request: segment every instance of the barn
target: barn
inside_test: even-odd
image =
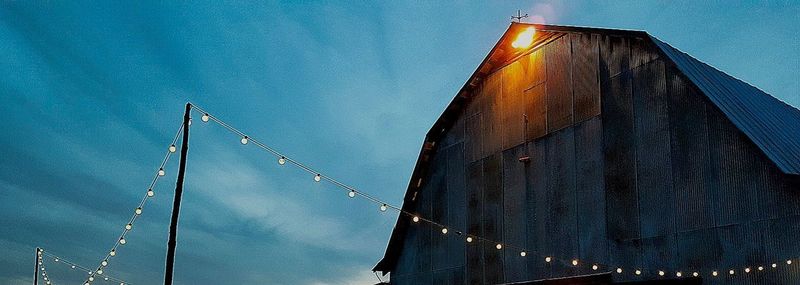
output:
[[[800,111],[764,92],[686,54],[643,31],[512,23],[427,133],[405,196],[402,208],[383,257],[373,270],[390,276],[391,284],[598,284],[624,283],[703,284],[800,284]],[[759,54],[742,50],[742,60]]]

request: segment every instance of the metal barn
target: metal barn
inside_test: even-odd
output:
[[[414,222],[410,215],[400,214],[383,258],[373,270],[391,274],[391,284],[604,284],[626,282],[677,284],[800,284],[800,177],[800,111],[754,87],[699,61],[644,32],[619,30],[513,23],[428,132],[405,196],[403,209],[440,224]],[[443,235],[442,226],[451,228]]]

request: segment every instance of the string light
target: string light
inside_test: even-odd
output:
[[[246,145],[248,143],[249,139],[249,137],[247,136],[243,136],[240,141],[242,143],[240,144]]]
[[[387,206],[388,205],[384,204],[380,206],[380,210],[381,212],[385,212],[387,210]]]
[[[349,191],[348,195],[350,198],[354,198],[356,196],[356,192],[354,190],[350,190],[352,191]]]
[[[659,276],[664,276],[665,274],[665,272],[661,270],[659,270],[658,273]]]
[[[636,271],[635,269],[635,274],[637,275],[641,275],[642,271],[641,273],[641,270],[637,269]]]
[[[112,256],[112,257],[116,255],[116,251],[115,250],[111,250],[113,251],[110,251],[109,255]]]
[[[467,236],[466,241],[469,243],[473,242],[473,238],[472,237],[468,237]]]
[[[775,263],[771,264],[772,269],[773,268],[776,268],[778,266],[776,265],[778,264]]]
[[[126,225],[125,228],[127,230],[131,230],[132,228],[132,223],[131,225],[130,223]]]
[[[287,162],[286,161],[285,157],[280,157],[278,160],[279,165],[283,165]]]
[[[495,247],[497,247],[495,248],[499,250],[503,248],[502,244],[498,243],[498,245],[497,243]]]
[[[764,269],[764,267],[762,266],[758,266],[758,268],[756,268],[760,271],[763,271]]]
[[[623,273],[623,269],[622,268],[618,268],[617,267],[616,272],[619,274]]]
[[[173,144],[169,146],[169,152],[172,153],[176,152],[176,146]]]
[[[598,268],[598,265],[594,264],[593,266],[592,264],[592,269],[594,270],[598,270],[599,266]]]
[[[736,274],[735,273],[735,271],[733,270],[729,270],[729,274],[732,275]]]
[[[699,273],[697,272],[693,272],[692,275],[694,277],[698,277],[699,275]]]
[[[139,207],[135,209],[135,214],[137,215],[141,215],[142,213],[142,209],[143,208]]]
[[[158,172],[158,176],[164,176],[165,174],[165,172],[163,168],[160,168]]]
[[[787,266],[788,265],[791,265],[792,264],[792,260],[790,259],[786,261]]]
[[[676,277],[682,277],[682,273],[679,271],[677,272],[676,273]]]
[[[154,195],[154,191],[152,189],[148,189],[147,194],[148,197],[153,197]]]
[[[528,254],[524,251],[521,251],[520,254],[520,256],[524,257]]]
[[[418,223],[420,219],[418,218],[420,217],[414,216],[412,219],[413,222]]]
[[[201,116],[201,120],[204,122],[208,122],[209,120],[209,114],[204,114]]]
[[[125,238],[121,238],[119,241],[119,244],[123,245],[127,243],[126,239]],[[91,272],[90,273],[91,275]]]
[[[321,180],[321,174],[316,174],[314,177],[314,181],[316,182],[320,182]]]
[[[103,266],[107,266],[108,264],[109,263],[105,260],[103,261],[102,261],[101,265]]]
[[[718,272],[716,271],[712,271],[712,276],[716,276],[714,277],[718,276]]]
[[[572,265],[575,266],[579,265],[578,264],[578,260],[577,259],[573,259],[572,261]]]
[[[447,228],[442,228],[442,231],[441,229],[442,234],[447,234],[448,230]]]
[[[546,258],[545,256],[545,261],[546,263],[550,263],[552,260],[553,259],[549,256],[547,256]]]

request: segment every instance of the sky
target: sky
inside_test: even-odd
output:
[[[340,180],[395,204],[400,204],[425,133],[509,25],[509,17],[519,9],[531,15],[527,22],[643,30],[691,55],[757,87],[794,106],[800,106],[800,1],[597,1],[379,1],[216,2],[210,1],[4,1],[0,1],[0,212],[0,284],[31,284],[35,246],[92,268],[107,254],[145,191],[181,121],[184,104],[190,101],[265,143]],[[369,271],[382,256],[398,214],[378,211],[377,205],[351,198],[327,183],[315,183],[307,173],[277,164],[275,159],[217,125],[196,121],[192,128],[177,248],[175,284],[376,284],[377,278]],[[152,199],[105,273],[136,284],[162,283],[168,226],[177,169],[177,155],[169,162]],[[82,282],[85,274],[46,260],[48,272],[55,284]]]

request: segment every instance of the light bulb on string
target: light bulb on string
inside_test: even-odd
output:
[[[246,145],[248,143],[249,139],[249,137],[247,136],[243,136],[245,137],[242,137],[240,141],[242,143],[240,144]]]
[[[598,270],[599,266],[598,268],[598,265],[594,264],[593,266],[592,264],[592,269],[594,270]]]
[[[131,225],[130,223],[126,225],[125,228],[127,230],[131,230],[132,228],[132,223]]]
[[[503,248],[502,244],[499,243],[495,245],[496,249],[501,250]]]
[[[158,172],[158,176],[164,176],[165,174],[165,172],[163,168],[160,168]]]
[[[354,190],[350,190],[352,191],[349,191],[348,195],[350,198],[354,198],[356,196],[356,192]]]
[[[528,254],[524,251],[521,251],[520,254],[520,256],[524,257]]]
[[[447,234],[448,230],[447,228],[442,228],[442,231],[441,229],[442,234]]]
[[[104,280],[107,281],[110,279],[108,277],[104,277]]]
[[[620,274],[623,272],[623,269],[621,268],[617,268],[616,271],[619,275]]]
[[[113,251],[110,251],[109,255],[112,256],[112,257],[116,255],[116,251],[115,250],[111,250]]]
[[[760,271],[763,271],[764,269],[764,267],[762,266],[758,266],[758,268],[756,268]]]
[[[776,265],[778,264],[775,263],[771,264],[772,269],[773,268],[776,268],[778,266]]]
[[[682,273],[680,272],[676,272],[676,277],[682,277]]]
[[[572,261],[572,265],[575,266],[579,265],[578,264],[578,260],[577,259],[573,259]]]
[[[147,194],[148,197],[153,197],[154,195],[154,191],[152,189],[148,189]]]
[[[414,216],[412,219],[413,222],[418,223],[419,221],[420,220],[418,216]]]
[[[552,258],[548,256],[546,258],[545,256],[545,261],[546,263],[550,263],[552,260]]]
[[[472,237],[468,237],[467,236],[466,241],[469,243],[473,242],[473,238]]]
[[[201,120],[204,122],[208,122],[210,117],[209,114],[206,113],[201,116]]]
[[[748,267],[744,269],[745,273],[750,273],[751,271],[752,270]]]
[[[119,243],[119,244],[123,245],[127,243],[126,239],[123,237],[124,238],[120,238]]]
[[[54,259],[55,262],[59,262],[59,259],[57,258]]]
[[[790,259],[786,261],[787,266],[788,265],[791,265],[792,264],[792,260]]]
[[[72,264],[71,269],[75,269],[76,267],[77,266],[73,265]]]
[[[665,272],[660,270],[658,272],[659,277],[660,276],[664,276],[665,274]]]
[[[314,177],[314,181],[316,182],[320,182],[321,180],[321,174],[316,174]]]
[[[283,156],[279,158],[278,161],[279,165],[284,165],[286,162],[285,156],[284,158]]]
[[[135,213],[137,215],[141,215],[142,211],[142,209],[143,208],[140,207],[136,208]]]
[[[105,260],[101,262],[101,265],[104,266],[104,267],[108,265],[108,264],[107,260]]]
[[[103,270],[102,269],[98,269],[100,270],[97,270],[97,274],[102,275],[103,274]]]
[[[169,152],[172,153],[176,152],[176,146],[173,144],[169,146]]]
[[[380,210],[381,212],[385,212],[387,209],[388,208],[386,204],[384,204],[380,206]]]
[[[732,275],[736,274],[735,273],[735,271],[733,270],[729,270],[729,274]]]
[[[699,273],[697,272],[693,272],[692,275],[694,277],[698,277],[699,275]]]
[[[634,273],[637,275],[641,275],[642,271],[641,273],[641,270],[636,269]]]
[[[94,281],[94,277],[91,276],[87,279],[91,282]]]
[[[712,276],[718,276],[718,272],[716,271],[712,271]]]

